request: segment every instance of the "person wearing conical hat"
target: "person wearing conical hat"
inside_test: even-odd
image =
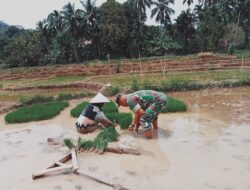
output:
[[[90,104],[84,108],[81,114],[78,118],[75,124],[76,128],[78,132],[83,134],[92,132],[99,128],[100,128],[99,123],[105,127],[108,127],[113,125],[113,124],[105,115],[102,110],[103,104],[111,101],[106,97],[100,93],[98,93],[95,97],[91,99]]]

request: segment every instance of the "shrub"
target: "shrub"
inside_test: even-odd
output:
[[[55,116],[60,113],[61,109],[62,110],[69,105],[68,102],[47,102],[49,103],[37,104],[36,104],[25,107],[18,108],[18,109],[9,113],[5,116],[5,119],[6,123],[20,123],[32,121],[36,121],[49,119]]]
[[[162,110],[161,109],[161,113],[174,112],[183,112],[187,111],[187,105],[182,101],[169,97],[168,100],[166,107]]]

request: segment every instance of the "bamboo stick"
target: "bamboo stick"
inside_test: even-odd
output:
[[[55,165],[56,164],[59,166],[69,166],[69,164],[65,164],[57,161],[55,161]]]
[[[71,159],[71,152],[68,153],[62,157],[62,158],[57,161],[57,162],[64,163]],[[47,169],[57,167],[55,166],[60,166],[58,164],[54,163],[48,167],[47,168]]]
[[[98,177],[91,176],[93,175],[88,174],[81,170],[77,170],[76,173],[79,175],[83,175],[95,181],[106,185],[120,190],[128,190],[127,188],[123,187],[120,185],[112,184],[110,183],[97,178]]]
[[[122,148],[122,153],[127,154],[140,155],[140,151],[136,150],[137,149],[126,148]]]
[[[136,150],[137,149],[127,148],[122,148],[112,147],[108,147],[107,146],[106,151],[109,152],[120,154],[124,154],[122,153],[127,154],[140,155],[140,151]]]
[[[77,161],[77,157],[75,148],[74,148],[72,149],[71,150],[71,154],[73,166],[73,171],[75,171],[79,169],[78,162]]]
[[[71,169],[72,169],[73,165],[68,165],[64,166],[60,166],[56,167],[43,170],[41,170],[32,174],[32,178],[33,180],[48,174],[54,172],[62,170]]]

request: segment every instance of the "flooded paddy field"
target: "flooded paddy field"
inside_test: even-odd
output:
[[[120,184],[132,190],[164,190],[168,189],[173,190],[250,190],[250,87],[245,87],[225,89],[210,89],[198,91],[169,93],[173,97],[184,101],[190,106],[187,113],[159,114],[159,129],[154,131],[153,139],[148,140],[144,139],[141,129],[138,134],[132,132],[119,130],[121,144],[138,148],[141,152],[141,156],[129,155],[121,155],[110,153],[99,154],[92,152],[81,152],[78,157],[80,168],[92,175],[97,176],[107,181]],[[0,190],[55,190],[84,189],[88,190],[97,189],[104,190],[112,188],[97,183],[83,176],[68,173],[52,175],[33,181],[31,177],[32,173],[45,168],[68,151],[67,148],[59,145],[53,146],[47,144],[47,137],[65,137],[78,138],[74,128],[75,119],[70,116],[70,111],[79,101],[70,101],[70,107],[66,108],[60,115],[50,120],[22,124],[8,125],[4,123],[4,115],[0,115],[0,159],[1,165],[0,176]]]

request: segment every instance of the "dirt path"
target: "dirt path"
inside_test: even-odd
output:
[[[250,190],[250,184],[250,119],[248,115],[250,107],[250,88],[236,88],[232,89],[226,89],[200,91],[175,94],[170,95],[188,102],[190,108],[188,113],[178,114],[160,114],[159,123],[160,128],[156,131],[152,140],[144,140],[141,129],[138,135],[127,131],[120,131],[121,137],[121,143],[138,147],[142,151],[142,156],[126,155],[119,155],[108,153],[101,155],[94,153],[81,153],[79,159],[80,167],[85,171],[108,181],[121,184],[129,189],[146,190],[163,190],[167,189],[176,190],[191,190],[195,189],[210,190]],[[72,189],[105,190],[110,188],[92,181],[86,178],[71,174],[55,175],[34,181],[30,178],[33,171],[41,170],[68,150],[64,147],[50,146],[45,142],[48,137],[66,136],[74,138],[78,137],[72,125],[76,119],[69,117],[69,110],[79,102],[75,101],[58,116],[51,120],[17,125],[6,125],[3,121],[4,116],[0,114],[0,158],[1,164],[0,177],[0,189],[7,190],[67,190]]]

